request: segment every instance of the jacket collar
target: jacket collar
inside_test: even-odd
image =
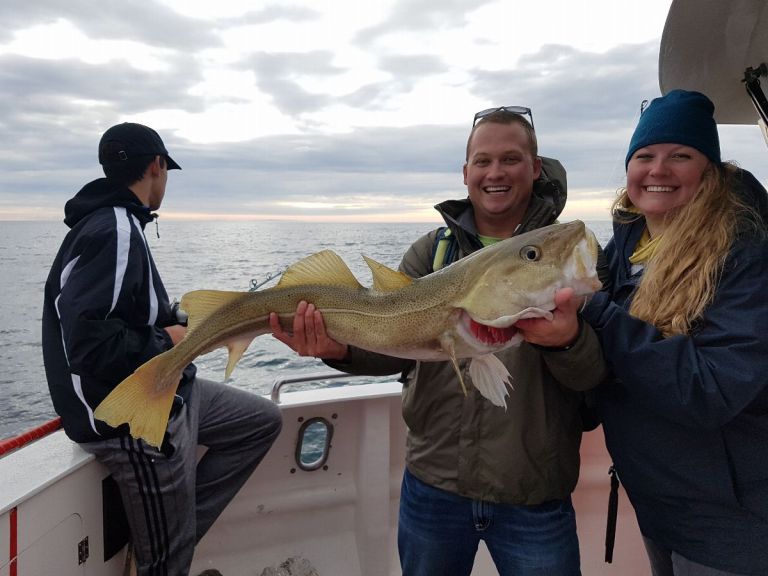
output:
[[[467,198],[460,200],[448,200],[435,205],[435,209],[440,213],[447,225],[455,235],[463,252],[470,253],[482,247],[475,224],[474,211],[471,201]],[[556,209],[552,201],[537,194],[532,194],[529,204],[521,224],[515,234],[520,234],[544,226],[555,223],[559,213]]]
[[[124,207],[137,217],[143,227],[156,217],[136,196],[128,187],[116,184],[106,178],[100,178],[87,184],[72,198],[65,204],[65,217],[64,222],[71,228],[84,218],[99,209],[106,207]]]

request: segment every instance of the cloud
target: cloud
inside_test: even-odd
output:
[[[655,65],[659,43],[654,41],[641,44],[620,46],[602,53],[587,52],[560,45],[545,45],[535,52],[520,56],[517,68],[503,71],[473,70],[470,88],[475,94],[487,96],[489,102],[510,105],[531,106],[538,137],[540,154],[561,158],[568,171],[569,183],[580,188],[614,189],[623,174],[623,155],[637,119],[641,100],[659,95]]]
[[[378,39],[393,33],[410,33],[423,31],[433,33],[438,30],[443,30],[453,28],[459,28],[466,24],[469,14],[487,4],[491,4],[494,0],[444,0],[437,2],[430,0],[400,0],[393,5],[388,17],[379,24],[365,28],[356,34],[354,41],[358,44],[365,46],[375,43]]]
[[[310,8],[297,6],[286,6],[274,4],[257,11],[249,11],[236,17],[218,19],[218,23],[223,27],[236,26],[268,24],[280,20],[285,20],[293,22],[310,22],[318,20],[322,17],[321,13]]]
[[[126,119],[155,126],[184,170],[172,174],[164,213],[246,213],[268,216],[364,217],[430,214],[434,202],[466,195],[460,174],[473,112],[498,104],[531,106],[542,154],[560,159],[568,171],[569,195],[574,207],[590,208],[608,202],[624,177],[624,155],[643,100],[657,96],[658,38],[597,51],[554,42],[556,33],[540,43],[498,54],[503,38],[483,35],[484,25],[496,25],[498,3],[451,0],[447,3],[402,1],[355,11],[334,5],[332,14],[313,4],[271,4],[238,14],[230,2],[214,10],[200,3],[196,18],[179,14],[166,2],[104,3],[95,13],[91,2],[37,1],[0,3],[0,97],[6,104],[0,111],[0,218],[25,206],[31,215],[60,215],[64,201],[91,179],[101,176],[95,149],[103,130]],[[724,157],[737,159],[766,182],[768,170],[757,158],[766,151],[756,127],[725,127],[720,129]],[[60,53],[27,54],[17,39],[36,27],[51,25],[102,57],[89,60],[61,47]],[[112,52],[116,40],[127,53]],[[349,24],[333,18],[355,17]],[[217,137],[203,137],[215,128]],[[451,51],[459,38],[461,50]]]
[[[249,58],[248,62],[254,73],[256,86],[271,98],[272,102],[278,110],[289,115],[298,115],[322,109],[331,102],[331,96],[310,91],[302,87],[300,79],[309,76],[333,76],[342,74],[346,70],[333,64],[333,54],[326,51],[307,53],[258,53]]]
[[[382,57],[379,63],[381,69],[389,73],[394,80],[400,82],[407,81],[411,83],[429,76],[444,73],[448,71],[449,67],[442,59],[432,55],[422,54],[424,55],[395,55]]]
[[[23,108],[31,112],[40,112],[40,100],[50,101],[87,102],[106,107],[124,114],[132,114],[150,109],[169,107],[193,111],[203,109],[204,101],[190,94],[190,89],[202,78],[194,61],[181,57],[174,58],[169,64],[171,69],[163,74],[135,69],[128,61],[118,60],[103,64],[92,65],[73,60],[52,61],[18,56],[0,56],[0,93]]]
[[[353,107],[369,110],[390,109],[396,107],[397,97],[412,92],[416,85],[429,77],[445,73],[450,69],[441,59],[431,55],[398,56],[383,56],[379,62],[379,68],[388,75],[387,79],[379,82],[367,84],[348,94],[341,97],[339,101]]]
[[[78,159],[84,146],[94,150],[98,136],[107,126],[147,111],[168,106],[183,110],[203,112],[205,103],[202,99],[191,95],[189,90],[200,77],[197,69],[187,61],[174,62],[173,72],[160,74],[134,69],[126,62],[113,62],[101,65],[92,65],[73,60],[54,61],[7,55],[0,57],[0,100],[10,104],[0,109],[0,150],[4,170],[20,170],[33,166],[38,169],[59,167],[65,169]]]
[[[202,48],[220,45],[220,41],[210,25],[202,20],[187,17],[158,2],[150,0],[122,0],[108,4],[96,3],[89,0],[69,0],[62,2],[55,0],[37,0],[33,2],[0,2],[0,22],[4,23],[0,31],[0,42],[6,42],[12,38],[14,31],[42,24],[51,24],[63,19],[70,22],[94,40],[128,40],[153,46],[178,50],[198,50]]]

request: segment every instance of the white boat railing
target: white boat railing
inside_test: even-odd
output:
[[[286,385],[291,384],[311,382],[321,382],[329,380],[354,377],[354,375],[342,372],[334,371],[336,372],[316,373],[278,378],[274,380],[270,395],[272,401],[278,404],[280,403],[280,393],[282,388]]]

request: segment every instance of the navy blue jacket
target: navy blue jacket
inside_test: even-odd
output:
[[[745,237],[735,243],[728,257],[714,300],[689,335],[664,338],[654,326],[630,316],[627,310],[642,273],[631,275],[629,259],[645,225],[642,219],[630,224],[614,224],[614,237],[606,248],[612,279],[609,290],[595,295],[582,314],[595,329],[615,379],[596,391],[596,405],[603,423],[607,446],[636,513],[642,534],[695,562],[739,574],[768,575],[768,242]],[[764,208],[766,191],[761,187],[750,191],[760,195]]]
[[[61,417],[66,434],[75,442],[88,442],[129,433],[127,424],[115,429],[93,418],[93,411],[115,386],[146,361],[172,347],[172,341],[163,327],[176,324],[164,286],[154,263],[143,233],[144,226],[154,218],[128,187],[115,187],[109,180],[102,178],[85,185],[65,206],[65,222],[71,229],[65,238],[54,261],[45,286],[42,339],[45,370],[54,408]],[[195,366],[189,365],[184,373],[177,400],[182,401],[195,374]]]

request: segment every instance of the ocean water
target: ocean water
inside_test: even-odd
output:
[[[435,227],[435,223],[381,224],[356,224],[256,221],[241,222],[225,221],[186,222],[164,221],[160,217],[158,239],[154,225],[147,226],[145,233],[170,298],[180,298],[185,292],[195,289],[249,290],[251,280],[264,281],[295,261],[321,249],[333,249],[342,257],[364,286],[370,285],[371,275],[361,256],[365,255],[396,269],[403,254],[414,240]],[[48,393],[41,352],[41,326],[43,291],[49,268],[68,229],[62,222],[22,222],[0,221],[0,407],[0,439],[16,435],[55,416]],[[276,378],[328,371],[327,367],[317,359],[300,357],[268,334],[255,339],[233,372],[230,383],[263,394],[269,393]],[[195,360],[200,376],[212,379],[223,379],[227,351],[220,349]],[[604,246],[611,233],[609,221],[586,222]],[[352,377],[322,385],[351,385],[379,380],[371,377]],[[321,385],[321,383],[295,385],[292,389]]]

